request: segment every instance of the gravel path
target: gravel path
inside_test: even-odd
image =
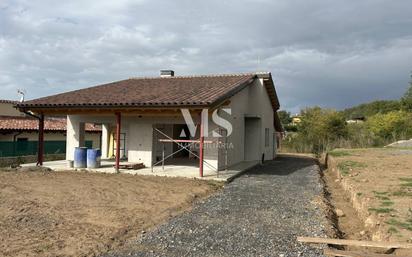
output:
[[[312,159],[293,156],[280,156],[280,157],[252,170],[225,186],[223,191],[198,204],[189,212],[174,218],[167,223],[160,226],[151,232],[143,235],[135,242],[135,246],[126,253],[113,253],[106,256],[235,256],[239,257],[248,256],[306,256],[323,256],[320,249],[316,249],[296,242],[296,236],[300,235],[311,236],[321,236],[325,234],[323,224],[325,220],[319,207],[313,203],[314,199],[322,193],[322,187],[319,181],[319,169]]]

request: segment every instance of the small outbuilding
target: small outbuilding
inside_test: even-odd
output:
[[[160,77],[133,78],[32,100],[17,104],[20,110],[37,116],[39,120],[39,141],[43,139],[44,116],[67,115],[67,129],[66,160],[73,160],[75,147],[84,146],[85,123],[102,124],[102,140],[101,145],[102,159],[115,157],[114,167],[118,171],[123,160],[129,163],[141,163],[148,167],[176,164],[198,166],[201,177],[204,169],[218,171],[246,161],[261,161],[274,159],[277,151],[276,132],[282,130],[277,113],[279,103],[271,73],[258,73],[196,76],[174,76],[174,71],[162,71]],[[40,145],[39,152],[39,164],[42,164],[42,150]]]
[[[19,102],[10,100],[0,100],[0,158],[7,157],[29,156],[36,155],[38,148],[38,120],[28,115],[18,111],[13,107]],[[55,154],[64,155],[66,148],[66,127],[67,123],[65,117],[47,117],[44,122],[44,154]],[[85,129],[85,145],[91,147],[100,147],[101,130],[99,126],[95,126],[92,124],[86,124]]]

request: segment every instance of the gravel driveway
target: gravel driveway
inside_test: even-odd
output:
[[[296,236],[300,235],[309,236],[321,236],[325,234],[323,225],[325,220],[320,207],[314,204],[313,200],[322,193],[322,187],[319,181],[319,168],[312,159],[294,156],[281,155],[276,160],[267,162],[262,166],[253,169],[225,186],[224,190],[198,204],[189,212],[176,217],[152,231],[141,236],[129,251],[120,253],[112,253],[106,256],[235,256],[239,257],[248,256],[323,256],[320,249],[315,249],[303,244],[296,242]]]

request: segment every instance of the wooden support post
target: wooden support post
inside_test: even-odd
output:
[[[116,172],[119,172],[120,164],[120,146],[121,148],[120,142],[121,124],[121,113],[117,112],[119,113],[116,113],[116,150],[115,168]]]
[[[43,165],[44,143],[44,114],[42,114],[39,116],[38,127],[38,153],[37,162],[37,166],[41,166]]]
[[[203,150],[204,146],[204,129],[203,125],[202,116],[200,116],[200,132],[199,149],[199,176],[202,177],[203,177],[203,168],[204,154]]]

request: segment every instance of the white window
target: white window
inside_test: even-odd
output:
[[[269,147],[270,143],[269,145],[270,136],[269,138],[270,130],[269,128],[265,128],[265,147]]]

